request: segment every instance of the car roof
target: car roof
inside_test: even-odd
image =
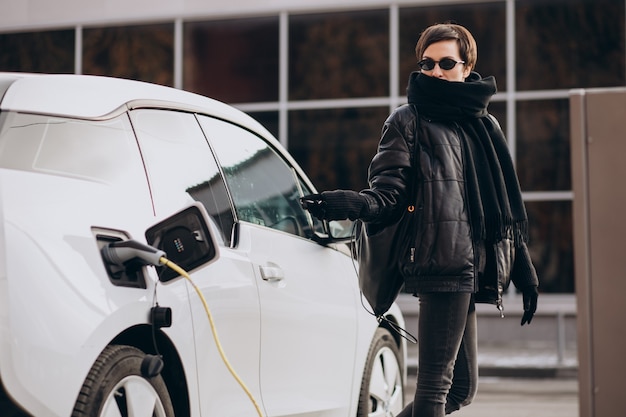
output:
[[[101,76],[65,74],[41,74],[0,72],[0,111],[10,111],[85,119],[104,119],[127,109],[147,107],[154,108],[167,108],[206,114],[236,123],[253,130],[267,137],[271,135],[264,127],[251,117],[229,105],[197,94],[165,86],[133,80]]]

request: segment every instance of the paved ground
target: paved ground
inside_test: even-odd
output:
[[[473,404],[451,415],[455,417],[575,417],[579,416],[578,405],[578,382],[576,378],[537,378],[515,377],[480,377],[479,382],[479,390]],[[405,389],[407,401],[411,400],[414,394],[415,386],[415,376],[411,375]]]
[[[498,346],[482,345],[478,349],[479,375],[479,387],[477,396],[471,405],[453,414],[453,417],[579,417],[577,363],[576,351],[566,350],[563,356],[559,358],[553,349],[512,346]],[[409,376],[405,389],[405,397],[407,402],[412,400],[415,390],[417,364],[417,345],[410,345],[408,351]]]
[[[566,349],[560,358],[554,348],[542,346],[538,346],[500,345],[479,345],[478,354],[479,374],[483,376],[541,378],[565,377],[570,378],[577,378],[578,362],[576,349]],[[418,366],[417,355],[418,357],[417,344],[408,344],[407,363],[409,374],[415,374]]]

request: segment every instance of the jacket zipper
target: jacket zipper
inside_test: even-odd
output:
[[[409,263],[415,263],[416,248],[415,244],[416,238],[419,228],[419,218],[417,218],[416,205],[418,202],[417,198],[418,190],[418,169],[417,163],[419,154],[420,146],[418,142],[419,114],[418,115],[414,106],[412,108],[415,118],[415,126],[413,130],[413,147],[411,157],[412,176],[413,176],[412,180],[411,195],[409,196],[411,203],[407,209],[412,213],[413,219],[412,223],[413,229],[410,234],[413,245],[410,248]]]
[[[500,313],[500,317],[503,318],[505,317],[504,313],[502,296],[501,292],[498,290],[497,300],[496,303],[497,303],[497,307]]]

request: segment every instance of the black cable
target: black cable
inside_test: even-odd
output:
[[[154,321],[154,319],[151,315],[151,329],[153,345],[155,353],[158,357],[163,358],[159,351],[158,346],[156,335],[156,331],[157,327]],[[153,306],[150,312],[154,312],[154,308],[160,307],[157,300],[157,287],[160,281],[158,279],[155,283],[153,295]]]
[[[395,331],[397,334],[413,344],[417,344],[418,342],[417,338],[408,331],[389,319],[383,315],[378,316],[372,311],[368,307],[364,301],[363,293],[359,288],[360,294],[360,300],[363,307],[366,311],[368,313],[376,318],[379,324],[385,322],[391,330]],[[352,246],[351,250],[353,267],[358,279],[359,273],[357,265],[360,255],[357,251],[357,247],[356,242],[357,238],[356,233],[356,222],[361,220],[357,220],[352,223],[351,231],[352,241]],[[365,228],[365,225],[361,226]]]

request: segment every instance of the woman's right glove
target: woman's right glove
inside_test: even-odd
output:
[[[326,191],[319,194],[313,194],[304,196],[300,199],[301,205],[304,209],[309,211],[313,216],[321,220],[341,220],[346,219],[355,220],[359,218],[365,206],[365,199],[362,195],[355,191],[349,190],[336,190],[332,191]]]

